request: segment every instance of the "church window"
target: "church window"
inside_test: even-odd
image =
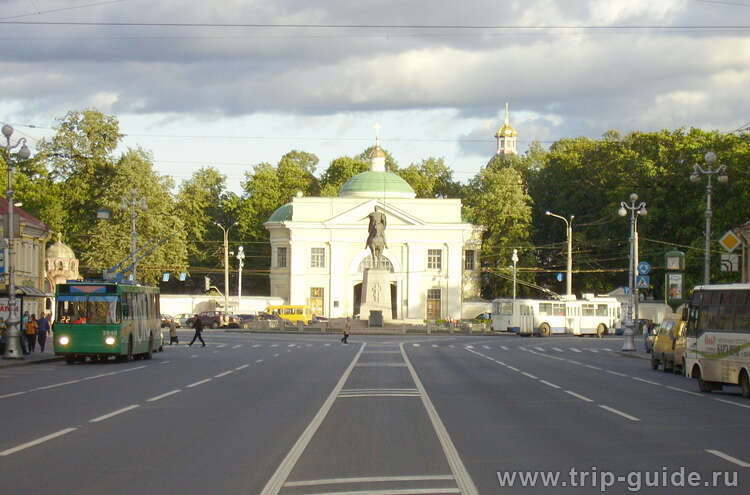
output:
[[[467,270],[474,270],[475,264],[475,251],[473,250],[466,250],[465,253],[465,264],[464,269]]]
[[[277,247],[277,265],[276,263],[277,268],[287,268],[287,248],[285,247]]]
[[[428,249],[427,266],[428,269],[435,269],[439,270],[442,266],[442,251],[439,249]]]
[[[310,265],[313,268],[325,268],[325,248],[311,248],[311,252]]]

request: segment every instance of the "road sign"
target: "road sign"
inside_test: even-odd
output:
[[[636,278],[636,288],[639,289],[648,289],[650,284],[649,283],[649,279],[650,277],[646,275],[638,275]]]
[[[740,238],[732,231],[728,231],[719,239],[718,243],[725,249],[729,252],[734,251],[742,242]]]
[[[733,254],[721,253],[721,272],[735,272],[739,271],[739,254]]]
[[[649,263],[645,261],[640,261],[637,266],[638,272],[641,275],[646,275],[650,272],[650,268],[651,268]]]

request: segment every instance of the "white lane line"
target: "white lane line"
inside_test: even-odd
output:
[[[414,342],[413,347],[420,347],[420,344],[419,343],[415,343]]]
[[[234,369],[237,370],[238,370],[238,371],[246,368],[249,367],[249,364],[245,364],[240,366],[239,366]]]
[[[583,363],[574,360],[568,359],[566,360],[569,362],[577,365],[581,365]]]
[[[226,346],[226,344],[219,344],[218,343],[217,348],[222,348]]]
[[[254,362],[259,363],[260,363],[264,361],[263,359],[259,359]]]
[[[508,364],[507,368],[512,370],[513,371],[517,372],[521,371],[519,369],[509,365]]]
[[[170,391],[160,395],[147,399],[147,402],[153,402],[167,397],[175,394],[181,392],[181,389],[177,389]]]
[[[566,393],[570,395],[586,402],[593,402],[593,400],[587,397],[577,393],[569,390],[565,390]]]
[[[288,344],[287,348],[288,347],[294,347],[297,345],[295,344]]]
[[[601,372],[602,368],[595,366],[587,364],[584,366],[591,369],[600,370]]]
[[[507,351],[508,350],[510,349],[506,346],[501,346],[502,349]]]
[[[380,490],[348,491],[326,492],[316,492],[316,495],[421,495],[440,494],[465,493],[456,488],[452,488],[448,487],[444,488],[434,487],[436,488],[414,488],[394,489]]]
[[[742,404],[737,403],[733,401],[716,398],[714,398],[714,400],[728,404],[729,404],[740,407],[746,408],[750,408],[750,406]]]
[[[607,347],[601,349],[608,352],[612,352],[612,349],[610,348],[605,348]]]
[[[211,378],[206,378],[208,379],[201,380],[193,383],[186,386],[186,388],[192,388],[208,382],[212,380]]]
[[[575,352],[579,353],[583,351],[580,351],[579,349],[572,347],[571,347],[568,349],[574,352]]]
[[[589,351],[593,353],[598,353],[598,350],[594,349],[586,349]]]
[[[238,344],[236,345],[235,345],[231,348],[236,349],[242,347],[242,344]]]
[[[234,370],[230,370],[214,375],[214,378],[220,378],[228,375],[234,372]]]
[[[256,344],[251,347],[256,348],[260,347],[260,345],[258,344]]]
[[[606,372],[614,375],[623,377],[627,377],[628,375],[614,371],[610,370],[606,370]]]
[[[82,380],[78,379],[77,380],[73,380],[59,383],[41,387],[39,387],[29,390],[32,391],[37,391],[46,390],[66,385],[71,384],[78,383]]]
[[[679,388],[680,387],[667,386],[668,389],[676,391],[681,392],[700,397],[703,397],[703,394],[698,393]]]
[[[489,346],[485,345],[481,346],[485,349],[490,350],[491,348]]]
[[[276,353],[272,356],[275,357],[277,357],[281,354],[277,353]]]
[[[626,413],[610,407],[605,405],[599,404],[598,407],[599,407],[613,413],[621,416],[632,421],[640,421],[640,419],[634,416],[630,415]]]
[[[535,379],[539,379],[536,376],[526,372],[521,372],[521,374],[530,378]]]
[[[53,439],[71,432],[76,430],[78,428],[73,427],[69,428],[66,428],[37,439],[0,452],[0,456],[6,456]]]
[[[728,461],[741,467],[750,467],[750,463],[738,459],[718,450],[706,449],[706,452],[710,453],[723,459]]]
[[[167,360],[165,361],[161,361],[160,364],[167,364],[171,362],[172,361]]]
[[[123,408],[95,418],[88,421],[93,423],[102,421],[123,413],[139,407],[139,404],[134,404]]]
[[[545,349],[540,347],[534,347],[534,349],[541,352],[545,352]]]
[[[439,439],[452,473],[459,489],[458,493],[465,495],[478,495],[478,491],[459,455],[451,439],[445,426],[440,418],[423,385],[419,377],[411,363],[404,349],[403,343],[399,347],[402,352],[402,356],[408,368],[414,382],[421,394],[422,402],[429,416],[435,431]]]
[[[663,386],[663,384],[649,380],[638,377],[632,377],[632,379],[646,383],[658,386]]]
[[[260,495],[277,495],[284,485],[288,478],[292,470],[325,418],[350,375],[367,344],[363,343],[348,367],[344,372],[324,403],[278,467],[263,489]]]
[[[422,476],[393,476],[371,477],[334,478],[329,479],[294,481],[285,483],[283,487],[291,487],[310,486],[340,484],[359,483],[384,482],[415,481],[426,481],[449,480],[453,480],[453,475],[426,475]]]
[[[540,383],[544,384],[553,388],[560,389],[561,389],[561,387],[555,384],[549,382],[545,380],[540,380]]]
[[[562,349],[557,347],[553,347],[552,349],[557,352],[565,352]]]
[[[528,351],[528,349],[527,348],[523,346],[519,346],[519,350],[520,349],[523,351]]]
[[[273,348],[278,347],[278,344],[272,344],[273,345],[269,346]]]
[[[19,392],[11,393],[3,395],[0,395],[0,399],[7,398],[11,397],[16,396],[22,395],[28,393],[25,391],[21,391]]]
[[[331,344],[330,343],[326,343],[325,346],[330,346]]]
[[[473,345],[469,345],[464,347],[467,349],[473,349]]]
[[[433,349],[434,348],[435,348],[439,347],[435,344],[432,344]]]

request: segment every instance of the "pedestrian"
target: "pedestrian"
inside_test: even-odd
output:
[[[25,326],[25,332],[29,350],[28,354],[34,353],[36,345],[37,333],[38,324],[34,313],[28,319]]]
[[[169,323],[169,325],[170,345],[179,343],[178,340],[176,329],[176,325],[174,319],[171,319]]]
[[[195,331],[194,336],[189,345],[190,347],[194,343],[197,338],[201,341],[203,347],[207,346],[206,345],[202,338],[201,334],[203,330],[203,325],[198,314],[194,315],[194,320],[193,327]]]
[[[351,322],[350,317],[347,316],[343,332],[343,335],[341,339],[341,343],[348,344],[348,338],[350,334],[351,326]]]
[[[5,350],[6,340],[6,334],[7,326],[4,320],[4,318],[0,317],[0,353],[4,354]]]
[[[47,313],[41,316],[43,317],[38,320],[37,334],[37,338],[40,348],[40,352],[44,352],[47,336],[50,331],[50,325]]]

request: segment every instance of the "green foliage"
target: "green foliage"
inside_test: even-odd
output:
[[[369,170],[369,162],[364,161],[357,157],[353,158],[349,157],[340,157],[332,161],[327,169],[322,175],[320,180],[321,188],[321,196],[328,197],[335,197],[343,184],[351,178],[360,173]]]
[[[400,176],[409,183],[416,193],[418,198],[455,198],[459,196],[461,188],[460,184],[453,180],[453,171],[445,165],[443,158],[435,158],[431,157],[423,160],[418,164],[412,164],[408,167],[397,171]]]

